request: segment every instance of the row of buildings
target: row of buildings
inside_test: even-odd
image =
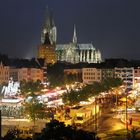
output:
[[[28,81],[31,80],[36,81],[38,80],[43,81],[44,79],[44,73],[43,69],[37,68],[30,68],[26,67],[18,68],[14,67],[6,66],[3,65],[1,61],[0,66],[0,84],[4,83],[8,83],[8,82],[11,76],[13,80],[16,81],[20,81],[24,80]]]
[[[68,68],[67,66],[63,68],[65,76],[66,75],[77,75],[78,78],[81,79],[82,82],[86,84],[91,84],[95,82],[100,82],[105,79],[108,78],[115,78],[117,77],[122,79],[123,80],[127,87],[132,89],[136,87],[140,87],[140,67],[117,67],[110,67],[112,68],[106,67],[99,67],[99,65],[95,66],[91,65],[91,66],[81,66],[83,64],[80,64],[80,65],[81,67],[78,66],[78,68]],[[35,80],[45,81],[47,74],[46,76],[47,69],[45,69],[42,67],[34,67],[36,66],[31,67],[27,67],[23,66],[21,67],[5,66],[1,61],[0,66],[0,84],[4,83],[8,83],[9,79],[12,77],[14,81],[20,81],[24,80],[28,81],[30,80],[37,81]]]
[[[93,63],[100,63],[102,60],[102,58],[100,50],[96,49],[94,45],[91,43],[85,43],[79,44],[77,40],[76,29],[75,25],[74,28],[74,29],[72,41],[69,42],[71,43],[62,44],[58,44],[57,41],[57,29],[54,23],[53,17],[51,12],[48,9],[47,12],[47,17],[41,33],[41,43],[38,47],[38,53],[37,57],[45,59],[45,63],[48,64],[56,63],[57,61],[61,62],[78,63],[82,62]]]
[[[66,69],[65,68],[64,73],[68,75],[69,74],[74,74],[81,75],[82,82],[86,84],[91,84],[95,82],[100,82],[105,79],[108,78],[121,78],[125,84],[127,88],[134,89],[136,87],[140,87],[140,67],[135,68],[133,67],[126,67],[118,68],[120,67],[116,68],[118,67],[112,68],[101,68],[89,67],[85,67],[87,68],[77,69]]]

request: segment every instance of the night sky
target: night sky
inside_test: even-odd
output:
[[[77,32],[78,43],[89,43],[93,42],[97,48],[101,51],[103,58],[119,58],[136,59],[140,59],[140,0],[0,0],[0,53],[7,54],[11,57],[18,57],[27,58],[36,57],[37,47],[40,43],[41,27],[45,21],[46,7],[48,7],[53,10],[55,24],[57,28],[57,43],[68,43],[72,41],[73,31],[73,27],[75,23]]]

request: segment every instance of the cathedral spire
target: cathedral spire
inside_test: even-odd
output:
[[[49,44],[50,42],[51,45],[56,43],[56,39],[57,31],[54,23],[53,14],[52,10],[49,10],[48,5],[46,8],[46,19],[42,30],[41,37],[41,43],[44,44],[48,43]]]
[[[73,43],[75,43],[76,45],[77,41],[76,30],[76,28],[74,24],[74,28],[73,39]]]
[[[49,9],[47,5],[46,12],[46,21],[45,25],[48,29],[49,31],[52,27],[53,29],[54,23],[53,17],[53,13],[52,9]]]

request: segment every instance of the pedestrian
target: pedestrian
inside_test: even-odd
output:
[[[132,125],[132,116],[129,120],[129,124]]]

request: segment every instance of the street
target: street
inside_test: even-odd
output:
[[[97,127],[95,127],[96,124],[94,123],[89,126],[88,125],[85,129],[84,127],[84,130],[92,131],[96,130],[94,129],[97,128],[97,132],[100,133],[105,133],[111,131],[117,131],[115,130],[125,129],[125,124],[122,123],[120,119],[121,118],[114,118],[114,116],[115,114],[111,112],[110,113],[110,108],[106,108],[108,109],[103,109],[103,112],[102,112],[100,117],[98,118],[97,123]]]
[[[28,127],[33,128],[34,124],[34,123],[26,119],[10,119],[6,118],[8,119],[2,119],[2,136],[4,136],[10,128],[14,128],[15,126],[20,128],[21,126],[21,128],[24,127]],[[36,125],[35,130],[35,132],[41,132],[41,131],[45,126],[45,125],[47,122],[47,120],[36,120],[35,127]]]
[[[111,105],[107,107],[105,105],[102,109],[102,112],[100,117],[98,117],[98,120],[90,125],[87,125],[89,126],[82,128],[85,130],[91,132],[95,132],[93,131],[97,132],[97,134],[99,137],[106,138],[110,136],[110,134],[116,133],[115,132],[120,130],[124,130],[126,129],[126,125],[125,124],[121,122],[121,119],[116,117],[116,113],[115,112],[111,112],[111,107],[112,109]]]

